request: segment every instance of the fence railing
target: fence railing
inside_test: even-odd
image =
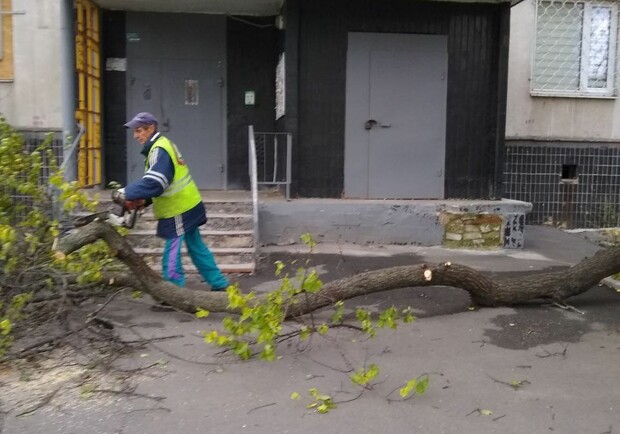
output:
[[[84,128],[78,124],[79,131],[73,143],[65,150],[65,141],[61,131],[55,131],[32,129],[21,129],[17,131],[23,136],[23,144],[25,151],[29,153],[34,151],[47,141],[47,146],[51,153],[42,153],[41,158],[42,162],[37,185],[46,187],[50,198],[49,209],[50,217],[54,217],[63,223],[64,216],[62,212],[62,208],[58,202],[59,191],[48,183],[53,170],[60,168],[66,172],[70,176],[65,178],[69,181],[75,180],[77,163],[76,153],[78,144],[81,137],[84,133]],[[22,194],[15,191],[9,194],[15,204],[19,204],[25,207],[23,212],[15,216],[17,219],[24,218],[27,214],[29,208],[32,204],[32,197],[26,194]]]
[[[257,184],[269,186],[284,186],[286,200],[290,199],[291,174],[292,154],[292,133],[264,132],[254,132],[253,139],[255,143],[256,151]]]

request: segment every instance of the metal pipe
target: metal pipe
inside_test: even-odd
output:
[[[63,163],[65,166],[64,176],[67,181],[73,181],[77,179],[77,166],[75,156],[71,149],[70,145],[74,139],[76,123],[75,120],[75,112],[76,98],[75,89],[76,85],[75,80],[75,39],[73,31],[73,0],[60,0],[60,46],[61,76],[60,85],[61,89],[63,144]]]

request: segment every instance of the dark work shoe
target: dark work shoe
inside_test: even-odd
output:
[[[218,292],[222,292],[226,291],[226,290],[228,286],[223,286],[225,287],[216,288],[212,287],[211,290],[211,291]]]

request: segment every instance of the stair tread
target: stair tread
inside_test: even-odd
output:
[[[252,247],[243,248],[227,247],[213,247],[208,249],[213,253],[253,253],[257,250]],[[146,247],[137,247],[133,250],[139,254],[152,254],[163,253],[164,249],[163,247],[159,248],[159,247],[150,248]],[[186,248],[182,246],[182,250],[186,250]]]
[[[254,272],[256,267],[254,263],[243,263],[235,264],[221,263],[217,263],[220,270],[224,272],[240,272],[238,273],[247,272]],[[186,273],[191,272],[197,271],[194,265],[184,265],[184,269]],[[155,271],[161,271],[162,268],[161,265],[153,265],[149,267]]]
[[[250,219],[253,217],[251,213],[215,213],[207,212],[207,216],[209,219],[214,218],[219,218],[223,219],[230,218],[230,219],[237,218],[246,218]],[[149,212],[143,214],[140,218],[144,218],[153,220],[154,218],[153,214]]]
[[[203,235],[253,235],[254,232],[251,230],[226,230],[200,229],[200,233]],[[156,234],[156,229],[134,229],[129,232],[129,235],[139,235],[150,236]]]

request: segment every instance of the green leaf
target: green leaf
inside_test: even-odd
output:
[[[275,360],[275,349],[273,345],[269,344],[265,344],[262,351],[260,355],[260,358],[267,361],[271,361]]]
[[[329,330],[329,326],[327,324],[323,323],[318,329],[318,333],[321,335],[325,335],[328,331]]]
[[[408,381],[405,386],[400,389],[399,393],[402,398],[405,398],[410,395],[412,391],[415,387],[417,383],[417,381],[415,378]]]
[[[290,397],[290,399],[295,400],[299,400],[300,398],[300,394],[297,392],[293,392]]]
[[[419,380],[415,386],[416,393],[419,394],[424,394],[426,391],[428,387],[429,382],[429,378],[426,374],[421,380]]]
[[[9,334],[11,332],[12,328],[12,324],[10,320],[5,318],[1,321],[0,322],[0,334],[5,336]]]
[[[344,307],[344,303],[343,301],[339,301],[335,303],[335,311],[331,318],[332,323],[335,324],[339,324],[341,323],[343,319]]]
[[[316,270],[312,270],[303,280],[302,289],[310,293],[315,293],[320,290],[323,285],[323,283],[319,277]]]
[[[207,317],[210,313],[209,311],[198,307],[196,311],[195,316],[198,318],[203,318]]]
[[[483,409],[481,411],[480,409],[480,414],[484,416],[489,416],[493,414],[493,410]]]
[[[362,386],[366,386],[370,382],[379,374],[379,367],[375,364],[371,364],[366,372],[363,368],[351,375],[351,379],[354,383]]]
[[[324,403],[317,407],[317,411],[320,413],[327,413],[330,409],[328,405]]]
[[[300,236],[301,241],[305,244],[312,250],[316,245],[316,243],[313,238],[312,234],[311,234],[307,232]]]
[[[280,276],[281,273],[285,266],[283,262],[278,260],[278,261],[275,262],[276,267],[275,274],[276,277]]]

